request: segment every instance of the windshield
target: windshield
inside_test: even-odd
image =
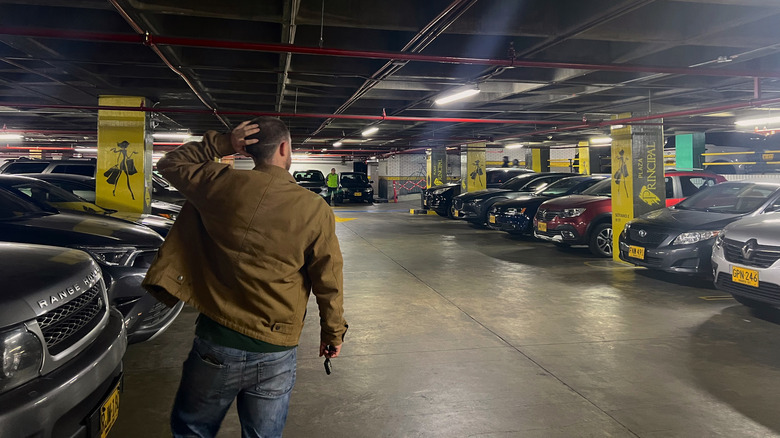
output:
[[[10,193],[4,189],[0,189],[0,220],[23,218],[24,217],[39,215],[48,214],[46,211],[36,205]]]
[[[342,184],[350,185],[363,184],[368,184],[367,178],[365,174],[355,173],[345,173],[341,175],[341,180]]]
[[[18,182],[3,185],[9,190],[18,195],[24,196],[41,205],[49,206],[58,209],[84,211],[92,213],[105,214],[105,210],[67,191],[53,185],[44,182],[33,180],[28,181]]]
[[[582,195],[597,196],[607,196],[611,197],[611,180],[612,179],[608,178],[597,183],[582,192]]]
[[[676,209],[724,213],[729,214],[744,214],[754,212],[759,208],[775,193],[780,189],[775,185],[756,183],[722,183],[711,187],[706,188],[677,204]]]
[[[324,182],[325,180],[324,175],[319,171],[296,171],[293,175],[295,180],[298,182]]]
[[[526,174],[518,175],[501,184],[498,188],[517,191],[523,188],[530,181],[534,179],[539,177],[539,174],[533,173],[528,173]]]
[[[542,196],[555,196],[565,194],[583,182],[582,178],[574,177],[572,178],[565,178],[555,182],[547,187],[541,191],[536,193]]]

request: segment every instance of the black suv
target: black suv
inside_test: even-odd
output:
[[[366,173],[358,172],[344,172],[340,174],[340,186],[335,196],[335,203],[341,203],[346,200],[373,203],[374,199],[373,189],[367,177]]]
[[[0,296],[0,351],[3,366],[0,375],[0,436],[15,437],[89,436],[93,437],[106,436],[117,418],[122,374],[122,359],[127,343],[122,315],[110,306],[100,268],[88,254],[74,249],[24,244],[0,243],[0,279],[6,286]]]
[[[183,303],[179,303],[173,308],[168,308],[146,292],[140,284],[164,239],[159,234],[148,228],[121,220],[87,213],[63,212],[43,208],[0,187],[0,241],[61,246],[79,249],[89,253],[101,267],[110,300],[124,316],[124,323],[128,331],[128,338],[131,343],[148,340],[165,330],[180,313]]]
[[[325,177],[321,171],[314,169],[308,170],[294,171],[293,176],[298,185],[307,189],[324,197],[327,197],[327,186]]]

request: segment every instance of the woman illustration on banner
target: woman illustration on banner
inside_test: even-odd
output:
[[[126,177],[127,185],[133,200],[135,199],[131,186],[129,176],[137,173],[134,161],[131,157],[138,153],[134,151],[129,153],[127,149],[129,145],[129,141],[123,141],[117,144],[118,148],[112,148],[111,151],[117,154],[117,163],[110,169],[103,174],[107,178],[107,182],[114,185],[113,196],[116,196],[116,188],[119,180],[123,173]]]

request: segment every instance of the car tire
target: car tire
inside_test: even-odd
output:
[[[455,210],[454,206],[452,202],[450,202],[447,207],[447,216],[451,219],[455,219]]]
[[[763,309],[771,307],[770,305],[754,300],[749,298],[736,295],[732,295],[735,300],[741,304],[747,307],[755,309]]]
[[[589,242],[589,248],[591,253],[599,257],[612,257],[613,253],[613,232],[611,223],[600,223],[592,230]]]

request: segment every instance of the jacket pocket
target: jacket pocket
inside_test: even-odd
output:
[[[284,334],[288,335],[293,333],[294,331],[294,326],[293,324],[281,323],[274,323],[271,328],[272,332],[277,333]]]

